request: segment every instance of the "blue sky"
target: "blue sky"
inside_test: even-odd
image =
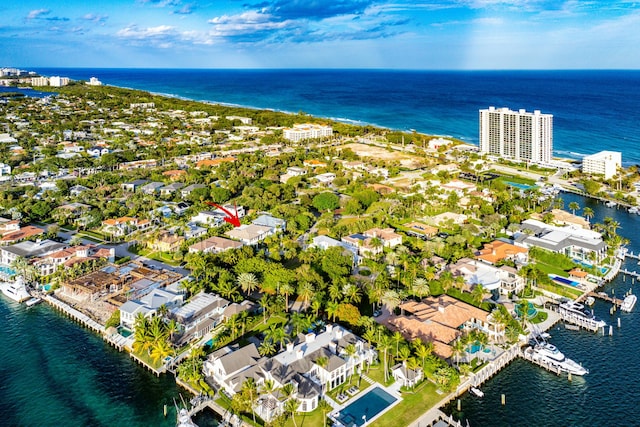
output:
[[[419,0],[208,0],[12,0],[0,3],[0,66],[39,67],[258,68],[376,68],[423,69],[640,69],[640,1],[620,0],[447,0],[441,1]]]

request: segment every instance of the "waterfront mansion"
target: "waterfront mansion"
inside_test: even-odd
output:
[[[554,252],[563,254],[573,259],[589,262],[599,262],[607,256],[607,245],[603,240],[601,234],[595,231],[584,229],[576,225],[571,224],[560,227],[544,223],[538,220],[532,219],[526,219],[520,226],[521,232],[514,234],[514,241],[515,245],[527,248],[534,246]]]
[[[341,326],[329,324],[321,333],[299,334],[294,341],[287,344],[286,349],[272,357],[265,357],[260,355],[254,342],[242,348],[235,346],[227,346],[210,354],[203,367],[204,374],[226,394],[231,397],[240,391],[245,380],[252,377],[260,390],[267,380],[273,383],[272,391],[266,391],[260,396],[254,409],[257,415],[268,422],[282,413],[286,399],[282,399],[277,390],[288,384],[292,384],[294,389],[292,397],[300,402],[298,412],[310,412],[317,408],[320,399],[323,394],[339,386],[355,373],[361,372],[366,364],[371,364],[377,357],[376,352],[363,340]]]

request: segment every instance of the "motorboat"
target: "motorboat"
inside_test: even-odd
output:
[[[178,411],[176,427],[198,427],[191,419],[191,418],[188,411],[184,408],[183,408]]]
[[[26,305],[27,307],[31,307],[40,303],[41,301],[42,303],[42,299],[38,297],[33,297],[26,301]]]
[[[628,211],[629,213],[634,214],[638,214],[639,212],[639,208],[637,206],[633,206],[628,209]]]
[[[606,326],[606,322],[595,317],[592,310],[587,309],[583,304],[573,301],[567,301],[559,304],[559,313],[567,317],[591,324],[595,327],[600,328]]]
[[[480,398],[484,397],[484,392],[479,389],[480,388],[475,387],[471,387],[470,392],[472,394]]]
[[[595,298],[591,296],[588,296],[585,301],[585,305],[590,306],[592,306],[595,302]]]
[[[15,301],[20,303],[27,300],[31,298],[31,296],[27,290],[26,285],[22,277],[18,276],[14,281],[4,282],[0,282],[0,291],[6,296]]]
[[[532,358],[538,361],[555,367],[565,372],[575,375],[582,376],[588,373],[589,371],[571,359],[565,357],[563,353],[558,350],[556,346],[547,342],[542,342],[530,348],[531,350]]]
[[[620,307],[621,310],[627,312],[631,312],[637,301],[637,297],[635,295],[631,294],[627,296],[626,296],[623,301]]]
[[[616,207],[617,205],[617,203],[613,201],[609,201],[605,203],[606,206],[610,208]]]

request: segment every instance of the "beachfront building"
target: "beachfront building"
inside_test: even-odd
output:
[[[325,126],[317,124],[297,124],[290,128],[283,129],[283,138],[294,142],[298,142],[303,140],[324,138],[332,136],[333,131],[331,126]]]
[[[277,391],[287,384],[291,384],[294,391],[290,397],[299,401],[298,412],[310,412],[317,408],[320,399],[323,394],[343,384],[353,375],[362,371],[365,366],[373,362],[377,356],[375,351],[363,340],[341,326],[328,324],[323,331],[317,334],[313,332],[298,335],[293,342],[288,343],[285,349],[273,357],[261,357],[254,342],[242,348],[235,346],[227,346],[210,354],[203,367],[204,374],[226,394],[232,396],[240,391],[245,380],[252,377],[260,391],[268,380],[273,383],[272,391],[261,392],[253,409],[263,420],[270,421],[283,412],[286,399]]]
[[[584,229],[576,225],[570,224],[561,227],[544,223],[534,219],[529,219],[522,222],[520,226],[521,232],[514,234],[514,244],[520,246],[527,248],[535,246],[554,252],[563,254],[575,260],[590,263],[598,263],[607,256],[607,246],[600,233],[595,231]]]
[[[479,128],[480,152],[514,160],[542,164],[550,164],[552,159],[553,139],[553,116],[549,114],[542,114],[538,109],[531,113],[524,110],[514,111],[507,108],[500,108],[491,107],[479,110]]]
[[[621,165],[621,152],[606,151],[602,151],[597,153],[590,155],[584,157],[582,163],[582,171],[584,174],[603,175],[606,180],[613,178],[617,173]]]

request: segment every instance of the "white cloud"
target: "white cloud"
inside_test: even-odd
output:
[[[131,26],[124,28],[120,30],[116,33],[117,36],[122,38],[139,39],[145,39],[162,37],[171,35],[175,33],[175,28],[171,26],[166,25],[162,25],[154,27],[150,27],[142,29],[138,29],[137,25],[131,25]]]
[[[241,14],[233,15],[225,15],[208,20],[207,22],[213,25],[213,35],[222,37],[266,31],[287,28],[293,22],[290,20],[280,21],[276,20],[271,15],[255,11],[249,11]]]
[[[27,19],[32,20],[30,19],[35,19],[43,15],[48,15],[51,11],[48,9],[38,9],[34,10],[31,10],[28,14],[26,18]]]

